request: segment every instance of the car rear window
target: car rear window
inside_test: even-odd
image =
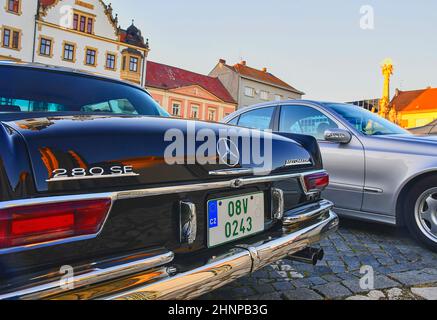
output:
[[[24,113],[28,112],[45,113],[81,113],[131,115],[169,116],[167,112],[162,109],[152,97],[144,91],[138,88],[109,80],[103,80],[81,75],[22,67],[0,66],[0,113]]]

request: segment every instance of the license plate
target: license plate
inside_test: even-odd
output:
[[[264,193],[256,193],[239,196],[213,200],[208,202],[208,247],[214,247],[259,233],[263,231],[265,227],[264,222],[265,211],[264,198]]]

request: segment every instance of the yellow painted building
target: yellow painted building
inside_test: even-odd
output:
[[[390,108],[394,108],[396,111],[398,124],[405,128],[412,128],[424,126],[437,119],[437,88],[427,88],[427,89],[411,91],[404,91],[396,90],[396,94],[390,104]]]

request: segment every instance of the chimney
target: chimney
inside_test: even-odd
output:
[[[226,64],[226,60],[224,59],[220,59],[219,62],[221,64]]]
[[[267,68],[265,67],[261,69],[263,70],[262,71],[265,73],[267,73]]]
[[[247,64],[248,63],[244,60],[243,59],[240,63],[241,65],[246,66]]]

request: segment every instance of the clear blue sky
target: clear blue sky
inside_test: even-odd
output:
[[[395,64],[395,72],[392,83],[392,91],[397,87],[407,90],[432,86],[437,87],[437,0],[330,0],[222,0],[218,1],[204,0],[168,0],[164,1],[142,0],[111,0],[114,11],[118,13],[122,27],[130,25],[132,19],[150,41],[151,49],[149,59],[206,74],[211,70],[220,58],[225,58],[231,65],[243,58],[252,66],[257,68],[268,67],[269,71],[306,93],[306,98],[342,101],[379,97],[382,91],[382,78],[379,67],[384,58],[391,57]],[[375,17],[375,30],[362,30],[360,26],[360,8],[364,5],[373,5]]]

